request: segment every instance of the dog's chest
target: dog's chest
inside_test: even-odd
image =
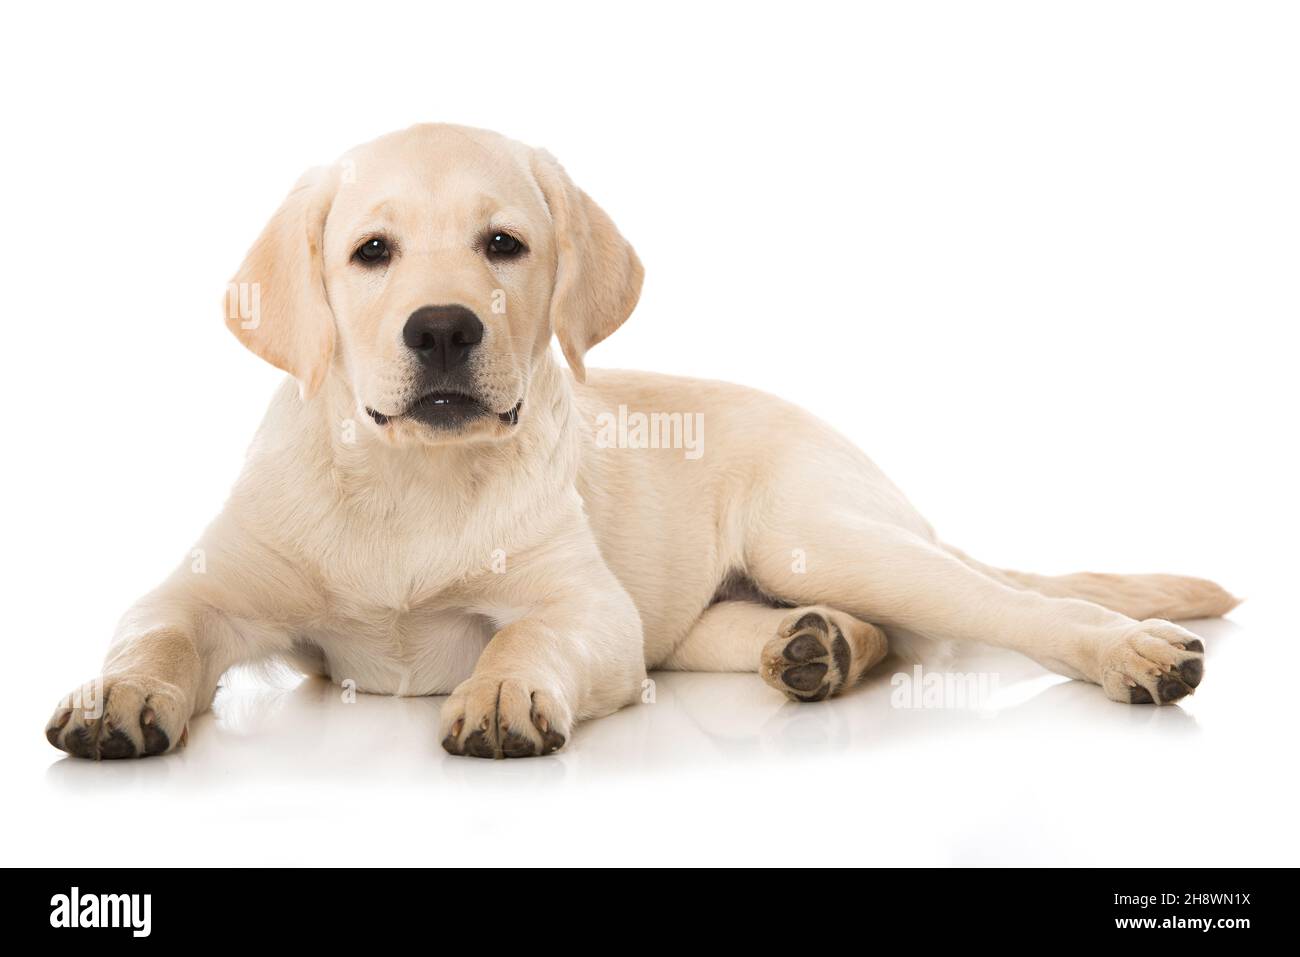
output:
[[[332,513],[324,517],[309,534],[304,553],[310,557],[329,609],[340,617],[367,620],[408,614],[415,610],[447,605],[447,595],[490,570],[492,559],[492,542],[504,536],[475,513],[468,515],[413,496],[410,502],[385,513]]]
[[[336,619],[314,629],[308,640],[319,650],[326,674],[337,683],[364,692],[412,696],[448,693],[470,675],[481,653],[495,631],[496,624],[486,617],[459,609],[416,609],[409,611],[374,612],[358,619]]]
[[[480,607],[473,581],[492,573],[493,550],[473,535],[424,522],[374,522],[361,526],[344,526],[332,540],[318,543],[325,557],[318,569],[324,592],[324,612],[304,638],[321,651],[328,676],[340,683],[351,681],[357,690],[383,694],[418,695],[448,693],[469,676],[489,638],[509,619],[509,613]]]
[[[298,637],[307,654],[316,656],[328,676],[364,691],[416,695],[449,692],[469,675],[487,642],[498,629],[521,614],[497,607],[510,600],[507,568],[544,540],[557,521],[581,511],[575,492],[565,483],[538,483],[524,473],[502,472],[485,485],[450,469],[430,475],[416,468],[376,464],[373,469],[335,476],[311,494],[284,484],[275,496],[250,497],[266,537],[280,543],[280,551],[292,555],[314,587],[312,607],[300,624]]]

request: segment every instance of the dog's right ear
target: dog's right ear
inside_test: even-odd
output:
[[[302,177],[255,242],[226,290],[226,325],[247,348],[275,366],[291,374],[298,381],[302,397],[309,398],[319,389],[331,362],[335,340],[334,318],[325,291],[322,255],[324,225],[338,185],[337,167],[313,169]]]

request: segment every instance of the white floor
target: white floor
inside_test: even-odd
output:
[[[186,750],[163,758],[99,764],[61,757],[41,739],[37,714],[7,784],[6,863],[53,865],[280,864],[729,863],[1201,865],[1296,863],[1292,633],[1247,604],[1231,620],[1194,623],[1208,645],[1207,677],[1197,695],[1178,707],[1126,706],[1107,701],[1097,688],[1047,674],[1018,656],[987,653],[960,658],[956,671],[997,674],[996,689],[974,709],[893,707],[892,661],[873,684],[838,700],[805,706],[786,702],[752,675],[656,674],[656,701],[581,727],[566,750],[549,758],[497,762],[447,757],[434,738],[439,699],[390,699],[363,695],[350,705],[326,682],[240,678],[220,696],[214,713],[195,721]]]

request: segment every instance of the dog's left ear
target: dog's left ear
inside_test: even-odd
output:
[[[253,245],[227,289],[226,325],[247,348],[273,365],[295,376],[304,399],[316,394],[328,370],[335,345],[334,318],[325,293],[322,255],[324,224],[336,192],[339,178],[336,167],[313,169],[303,176],[282,204]]]
[[[611,219],[587,194],[575,186],[558,162],[544,150],[533,150],[531,163],[533,174],[550,209],[555,235],[557,267],[550,309],[551,327],[578,382],[585,380],[584,356],[587,350],[614,332],[629,317],[639,298],[644,270],[633,248],[618,231]]]

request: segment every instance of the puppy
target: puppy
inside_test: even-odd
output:
[[[943,544],[895,486],[855,447],[813,417],[777,399],[734,385],[628,372],[586,372],[584,354],[625,322],[639,298],[643,266],[611,221],[549,155],[483,130],[426,124],[383,137],[302,178],[258,238],[227,291],[227,325],[246,347],[291,376],[274,398],[229,501],[176,572],[125,614],[100,676],[64,700],[46,726],[50,744],[80,758],[120,758],[162,754],[185,743],[189,717],[209,707],[222,674],[235,664],[277,658],[368,692],[403,695],[447,694],[438,735],[450,754],[493,758],[546,755],[564,746],[576,722],[610,713],[639,699],[647,669],[754,671],[793,700],[816,701],[845,692],[886,655],[891,632],[980,641],[1018,650],[1058,673],[1095,683],[1120,703],[1164,703],[1190,693],[1202,678],[1202,641],[1166,619],[1221,615],[1237,602],[1211,581],[1169,576],[1031,575],[990,568]],[[551,338],[558,340],[569,371],[552,359]]]

